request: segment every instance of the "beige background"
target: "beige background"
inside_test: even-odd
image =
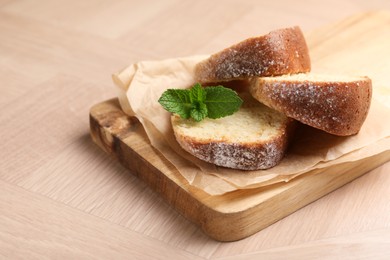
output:
[[[0,121],[1,144],[0,155],[0,259],[165,259],[174,257],[182,259],[240,259],[265,257],[264,259],[294,258],[299,259],[320,255],[324,258],[360,258],[374,259],[390,257],[390,163],[386,164],[368,173],[355,181],[311,204],[264,230],[246,239],[230,243],[222,243],[211,240],[196,227],[171,208],[142,182],[100,150],[89,138],[88,111],[91,106],[116,95],[109,75],[135,61],[210,53],[250,36],[262,34],[276,28],[297,25],[307,32],[359,12],[382,9],[390,10],[390,2],[386,0],[367,1],[363,0],[295,1],[220,1],[199,0],[129,1],[88,0],[84,1],[18,0],[0,0]]]

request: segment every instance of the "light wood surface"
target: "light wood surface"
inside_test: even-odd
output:
[[[93,143],[89,135],[88,114],[90,106],[116,96],[110,76],[113,72],[135,61],[209,53],[249,36],[262,34],[279,27],[300,25],[305,33],[357,13],[379,9],[390,10],[390,3],[384,0],[304,1],[239,1],[182,1],[176,0],[154,1],[55,1],[1,0],[0,5],[0,73],[2,81],[0,89],[0,117],[2,142],[0,153],[0,259],[114,259],[181,258],[185,259],[232,258],[309,258],[319,255],[324,259],[342,258],[387,259],[390,254],[390,186],[389,163],[373,170],[349,184],[305,207],[252,236],[236,242],[228,243],[216,242],[205,235],[193,224],[180,215],[144,183],[107,155]]]

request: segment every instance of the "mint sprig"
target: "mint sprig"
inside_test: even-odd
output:
[[[230,115],[237,111],[243,102],[236,92],[231,89],[220,86],[206,87],[204,88],[198,83],[189,89],[169,89],[164,92],[158,101],[167,111],[174,113],[185,119],[192,118],[196,121],[200,121],[207,117],[215,119]]]

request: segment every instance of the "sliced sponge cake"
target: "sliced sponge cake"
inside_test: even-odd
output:
[[[368,113],[372,94],[371,80],[365,77],[325,75],[309,73],[300,73],[302,74],[286,75],[275,77],[262,77],[252,79],[249,90],[253,97],[268,106],[282,113],[303,123],[335,135],[344,136],[352,135],[358,133]]]
[[[294,127],[295,121],[276,111],[258,102],[250,97],[246,97],[243,104],[238,112],[230,116],[218,119],[209,119],[207,118],[200,122],[196,122],[190,119],[183,119],[176,115],[171,116],[172,124],[176,139],[183,149],[202,160],[221,166],[237,169],[248,170],[266,169],[275,166],[284,156],[288,143],[289,137]]]
[[[225,81],[239,79],[244,79],[254,76],[271,76],[304,72],[309,72],[311,68],[310,58],[308,48],[303,34],[299,27],[293,27],[274,30],[268,34],[247,39],[210,56],[209,58],[197,64],[195,71],[195,77],[197,81],[203,83]]]

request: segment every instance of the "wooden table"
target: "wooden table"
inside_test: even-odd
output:
[[[385,164],[252,236],[236,242],[223,243],[212,240],[169,206],[151,189],[102,151],[92,142],[89,134],[88,113],[91,105],[117,96],[110,77],[112,73],[136,61],[211,53],[247,37],[262,34],[276,28],[298,25],[306,32],[359,12],[382,9],[390,10],[390,2],[384,0],[370,1],[359,0],[299,1],[193,1],[166,0],[162,1],[56,1],[0,0],[0,77],[2,81],[0,89],[0,128],[2,140],[0,157],[0,259],[149,259],[244,259],[251,258],[274,259],[305,259],[314,257],[350,259],[359,258],[375,259],[390,257],[390,163]]]

